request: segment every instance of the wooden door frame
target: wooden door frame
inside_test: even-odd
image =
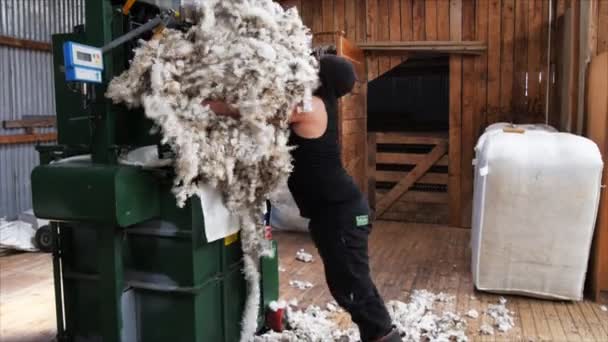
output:
[[[462,64],[463,58],[472,58],[461,54],[449,54],[449,80],[450,84],[449,95],[449,133],[448,154],[449,161],[448,168],[448,189],[449,226],[463,227],[462,211],[463,209],[462,197],[461,174],[463,169],[461,161],[462,137],[462,108],[461,104],[462,100]],[[398,51],[385,51],[382,55],[403,57],[405,53]],[[366,58],[366,69],[368,66],[369,58]],[[371,173],[368,170],[368,181],[372,182],[369,178]],[[366,150],[368,156],[371,151]],[[373,80],[367,79],[368,83]]]

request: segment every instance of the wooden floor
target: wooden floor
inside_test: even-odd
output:
[[[375,226],[370,243],[371,265],[374,278],[379,289],[386,301],[394,299],[406,301],[412,289],[425,289],[436,292],[441,291],[456,297],[456,302],[443,308],[464,313],[473,308],[480,312],[489,304],[496,303],[500,296],[481,293],[474,290],[470,270],[469,230],[426,225],[391,222],[378,222]],[[475,341],[608,341],[608,312],[603,312],[598,304],[590,302],[573,303],[545,301],[521,297],[505,296],[508,300],[507,307],[514,312],[516,327],[506,335],[480,336],[477,331],[485,319],[469,320],[468,335]],[[295,298],[303,305],[314,304],[324,306],[331,298],[324,282],[323,267],[313,246],[306,234],[287,233],[275,234],[279,242],[281,265],[286,271],[281,273],[281,293],[284,300]],[[307,264],[294,260],[295,253],[301,247],[315,256],[315,263]],[[313,288],[304,291],[292,288],[288,284],[289,280],[302,280],[316,284]]]
[[[54,338],[56,329],[52,264],[51,254],[38,253],[23,253],[0,257],[0,342],[27,342],[50,341]]]
[[[468,247],[469,231],[447,227],[384,222],[379,222],[374,229],[370,243],[373,275],[385,300],[396,299],[406,301],[412,289],[427,289],[437,292],[442,291],[455,296],[457,300],[452,304],[446,304],[446,309],[462,312],[474,309],[480,312],[490,303],[497,302],[498,296],[474,292],[469,269],[470,254]],[[51,259],[50,255],[29,253],[0,257],[0,342],[49,341],[53,338],[55,326],[54,300]],[[472,340],[491,341],[608,341],[608,312],[603,312],[598,304],[589,302],[575,303],[554,302],[507,296],[509,309],[515,312],[516,326],[508,335],[481,337],[476,333],[483,320],[472,320],[468,329]],[[298,299],[301,305],[314,304],[323,305],[332,300],[325,285],[322,265],[307,234],[285,233],[274,233],[280,245],[281,267],[285,269],[281,274],[281,294],[284,299]],[[295,253],[301,247],[315,256],[315,260],[311,265],[295,261]],[[303,280],[312,282],[316,286],[304,291],[291,288],[288,284],[289,280]]]

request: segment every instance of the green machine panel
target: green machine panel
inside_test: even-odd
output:
[[[37,217],[60,221],[79,221],[112,224],[125,227],[159,216],[159,185],[153,174],[134,167],[85,163],[81,162],[67,162],[39,166],[35,168],[32,174],[33,209]]]

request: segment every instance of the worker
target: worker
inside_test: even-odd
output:
[[[309,231],[323,261],[327,283],[331,293],[338,303],[350,313],[353,321],[358,325],[362,341],[401,341],[399,334],[392,328],[390,316],[370,276],[368,248],[368,238],[371,231],[370,213],[366,198],[357,187],[342,165],[339,142],[338,99],[352,90],[356,80],[356,75],[352,64],[343,58],[329,54],[320,57],[320,76],[321,85],[314,93],[312,111],[307,113],[301,113],[296,110],[291,118],[291,132],[289,145],[297,147],[291,151],[294,162],[294,169],[288,181],[288,185],[302,216],[310,218]]]
[[[327,284],[332,295],[341,307],[348,311],[359,329],[362,341],[386,342],[401,341],[399,333],[393,328],[391,319],[380,295],[370,276],[368,248],[368,238],[371,231],[370,212],[366,199],[343,167],[338,139],[338,99],[351,91],[357,78],[352,63],[338,56],[327,54],[319,58],[321,86],[313,93],[311,112],[301,112],[301,106],[295,109],[290,118],[291,133],[289,145],[296,147],[291,151],[295,167],[288,181],[288,185],[302,216],[310,219],[309,231],[323,261]],[[205,101],[216,114],[238,117],[239,113],[221,101]]]

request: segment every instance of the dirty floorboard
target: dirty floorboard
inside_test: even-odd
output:
[[[370,243],[371,265],[374,278],[384,298],[407,301],[410,292],[415,289],[425,289],[437,292],[442,291],[456,297],[455,302],[443,304],[440,308],[464,313],[471,309],[481,312],[489,304],[497,302],[499,296],[475,292],[471,280],[470,269],[469,230],[438,226],[389,222],[377,222]],[[0,342],[44,342],[53,340],[55,326],[54,299],[51,256],[47,254],[25,253],[0,257]],[[481,324],[491,321],[482,315],[478,320],[469,320],[468,335],[475,341],[608,341],[608,312],[603,312],[598,304],[590,302],[572,303],[538,300],[521,297],[505,296],[508,300],[507,307],[514,312],[516,326],[507,334],[491,336],[480,336],[477,332]],[[324,305],[332,299],[325,284],[322,264],[307,234],[297,233],[274,233],[279,243],[282,271],[280,275],[282,299],[299,299],[300,306],[311,304]],[[295,260],[296,251],[302,248],[314,255],[314,263],[306,264]],[[314,287],[307,290],[300,290],[289,287],[288,280],[301,280],[313,283]]]

